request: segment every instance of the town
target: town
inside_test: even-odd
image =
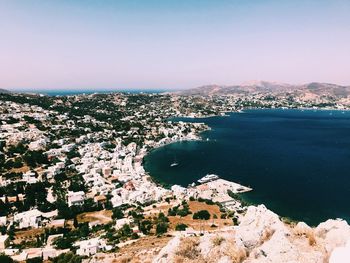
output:
[[[186,96],[179,94],[116,93],[62,96],[52,96],[29,94],[3,93],[0,98],[0,257],[20,262],[94,262],[99,258],[117,262],[124,248],[138,242],[167,242],[174,235],[200,235],[205,232],[213,232],[237,225],[246,209],[244,201],[240,199],[239,193],[251,190],[247,187],[220,179],[194,184],[187,187],[177,185],[167,186],[157,181],[143,169],[143,159],[150,150],[170,143],[189,140],[201,140],[200,133],[211,128],[201,122],[177,121],[178,116],[196,118],[224,115],[228,112],[241,111],[247,108],[329,108],[345,110],[349,108],[348,104],[326,98],[311,101],[261,94],[252,94],[244,96]]]

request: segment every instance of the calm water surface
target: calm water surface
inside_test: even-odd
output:
[[[186,186],[209,173],[214,173],[225,179],[253,187],[253,191],[244,195],[245,199],[255,204],[262,203],[280,215],[303,221],[314,225],[326,219],[340,217],[350,221],[350,112],[335,111],[289,110],[250,110],[243,113],[233,113],[226,117],[215,117],[203,119],[186,119],[186,121],[205,122],[213,129],[202,134],[203,139],[209,138],[209,141],[198,141],[174,143],[154,150],[145,158],[145,168],[153,176],[162,182]],[[169,165],[175,160],[180,164],[175,167]]]

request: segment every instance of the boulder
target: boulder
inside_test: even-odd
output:
[[[347,223],[346,221],[339,219],[335,220],[328,220],[325,222],[321,223],[317,226],[315,230],[315,235],[324,240],[324,245],[326,252],[330,255],[334,248],[341,246],[345,246],[345,245],[348,240],[350,236],[350,227]]]

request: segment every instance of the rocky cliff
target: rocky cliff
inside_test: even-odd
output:
[[[301,222],[297,224],[287,224],[281,221],[278,215],[269,210],[264,205],[258,206],[250,206],[238,226],[219,230],[214,233],[208,233],[201,236],[192,236],[184,234],[178,235],[171,239],[166,246],[162,248],[158,255],[153,260],[154,263],[176,262],[221,262],[219,263],[238,262],[255,263],[268,262],[311,263],[309,262],[322,263],[327,262],[338,263],[349,262],[349,257],[344,259],[344,255],[349,255],[350,245],[348,241],[350,237],[350,227],[345,220],[329,220],[313,228]]]

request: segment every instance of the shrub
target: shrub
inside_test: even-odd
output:
[[[211,239],[213,245],[216,246],[220,246],[225,239],[223,237],[216,235],[218,236],[213,237],[212,240]]]
[[[210,213],[206,210],[201,210],[199,211],[195,213],[194,212],[193,219],[209,220],[210,218]]]
[[[152,228],[152,226],[153,226],[151,221],[149,220],[145,220],[141,221],[140,225],[140,229],[142,233],[146,235],[149,234]]]
[[[62,254],[57,257],[53,259],[53,263],[81,263],[82,259],[82,257],[74,254],[71,252],[66,253]]]
[[[198,249],[198,245],[199,243],[197,239],[193,238],[186,238],[181,240],[180,244],[175,254],[177,258],[176,262],[188,262],[188,260],[190,260],[194,262],[198,262],[202,261],[200,250]]]
[[[44,260],[40,257],[34,257],[36,258],[27,259],[26,263],[42,263],[43,261]]]
[[[167,232],[168,228],[168,224],[163,222],[161,222],[157,224],[156,227],[156,233],[157,235],[161,235]]]
[[[139,237],[140,236],[136,233],[132,233],[131,238],[134,239],[138,239]]]
[[[120,219],[124,217],[124,212],[118,207],[114,208],[113,208],[112,212],[113,212],[112,218],[115,219]]]
[[[313,231],[311,230],[306,233],[306,238],[307,236],[308,240],[310,246],[314,246],[316,243],[316,239]]]
[[[12,263],[14,262],[12,258],[4,254],[0,254],[0,262],[3,263]]]
[[[180,223],[181,224],[177,224],[175,228],[176,231],[185,231],[188,226],[186,224]]]

